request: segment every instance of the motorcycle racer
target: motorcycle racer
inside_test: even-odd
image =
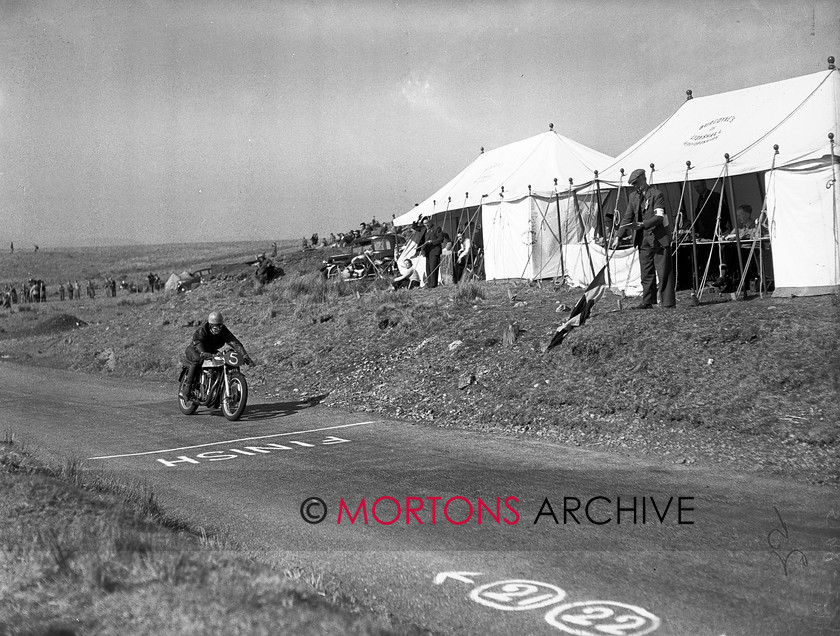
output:
[[[179,395],[183,400],[189,401],[197,372],[203,360],[212,358],[214,354],[226,344],[234,348],[240,355],[245,364],[251,364],[252,360],[241,343],[225,325],[223,315],[218,311],[212,311],[205,322],[194,332],[191,343],[185,350],[185,357],[190,364],[186,380],[183,385]]]

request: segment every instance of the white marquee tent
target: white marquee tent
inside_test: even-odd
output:
[[[602,169],[599,178],[618,186],[634,168],[645,168],[652,184],[676,184],[670,188],[673,210],[678,205],[682,182],[704,179],[722,184],[737,204],[748,202],[759,211],[765,196],[775,274],[776,296],[811,295],[840,292],[840,185],[837,181],[840,162],[828,134],[840,134],[840,73],[831,65],[829,70],[744,89],[686,100],[669,118]]]
[[[423,202],[395,220],[396,225],[407,225],[424,216],[432,216],[453,237],[456,226],[467,225],[474,231],[480,228],[483,242],[485,271],[487,280],[519,278],[527,279],[564,277],[574,284],[585,286],[605,261],[604,250],[583,239],[597,223],[598,208],[594,192],[584,197],[570,196],[570,178],[576,186],[593,180],[594,171],[612,163],[611,157],[582,145],[553,131],[550,131],[482,153],[458,175]],[[612,279],[631,292],[639,289],[638,266],[632,253],[615,259],[611,267]]]

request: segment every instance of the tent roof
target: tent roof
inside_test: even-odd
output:
[[[644,167],[652,183],[682,182],[685,176],[687,161],[691,161],[690,179],[715,179],[722,174],[726,153],[730,155],[729,175],[746,174],[770,169],[773,161],[775,144],[779,146],[776,168],[817,160],[830,155],[828,133],[833,132],[837,141],[840,118],[840,71],[828,70],[795,78],[714,95],[687,100],[664,122],[616,158],[613,164],[603,169],[599,175],[602,180],[619,183],[620,169],[624,168],[624,184],[632,170]],[[650,177],[650,163],[655,165],[654,177]]]
[[[423,216],[479,205],[483,202],[497,201],[503,196],[505,200],[517,200],[528,196],[530,184],[532,194],[554,195],[556,178],[559,192],[568,189],[568,179],[572,178],[576,184],[592,181],[594,171],[613,162],[611,157],[576,142],[553,131],[550,131],[485,152],[453,179],[423,202],[395,219],[396,225],[406,225]]]

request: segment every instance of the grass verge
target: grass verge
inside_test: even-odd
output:
[[[35,634],[157,634],[164,633],[237,634],[360,634],[425,633],[418,629],[398,625],[367,610],[322,573],[294,569],[275,569],[242,557],[224,535],[189,527],[163,513],[153,493],[145,484],[123,482],[106,473],[85,470],[80,458],[69,457],[60,465],[49,465],[17,444],[11,431],[6,432],[0,448],[0,595],[0,633],[12,635]]]

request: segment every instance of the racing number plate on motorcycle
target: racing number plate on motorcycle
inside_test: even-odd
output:
[[[238,352],[234,350],[229,350],[225,352],[224,357],[225,364],[230,366],[237,367],[241,365],[241,361],[240,356]]]

